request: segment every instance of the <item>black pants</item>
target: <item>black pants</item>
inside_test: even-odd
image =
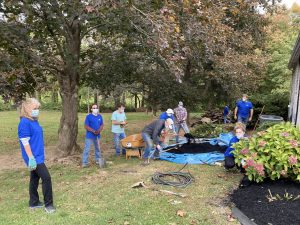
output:
[[[245,173],[246,172],[244,168],[243,169],[242,165],[239,166],[236,164],[235,163],[234,157],[225,157],[225,161],[224,165],[225,169],[230,169],[236,166],[238,170],[242,173]]]
[[[224,166],[226,169],[230,169],[234,167],[235,165],[234,158],[232,157],[225,157],[225,161]]]
[[[45,164],[43,163],[37,165],[36,169],[30,172],[29,194],[30,195],[29,206],[35,206],[39,203],[39,199],[38,188],[40,177],[42,181],[42,188],[44,199],[44,203],[46,207],[52,205],[53,205],[53,201],[52,186],[51,177],[47,168]]]

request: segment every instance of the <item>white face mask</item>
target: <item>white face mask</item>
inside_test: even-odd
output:
[[[31,117],[38,117],[39,113],[39,109],[34,109],[36,110],[32,110],[31,115]]]
[[[246,101],[248,99],[246,98],[242,98],[243,101]]]
[[[171,117],[169,116],[173,115],[171,113],[167,113],[167,116]]]
[[[244,133],[240,134],[236,134],[236,136],[239,140],[240,139],[244,137]]]
[[[92,109],[92,113],[94,114],[98,114],[99,110],[97,109]]]

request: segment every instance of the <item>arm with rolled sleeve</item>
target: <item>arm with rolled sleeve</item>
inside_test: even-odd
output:
[[[253,104],[251,103],[250,113],[249,120],[250,122],[252,119],[254,111],[253,108]]]

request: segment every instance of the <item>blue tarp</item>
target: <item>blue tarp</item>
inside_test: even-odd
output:
[[[213,164],[218,161],[223,161],[224,159],[224,154],[217,151],[213,152],[206,153],[190,154],[178,154],[166,152],[161,152],[160,157],[161,160],[164,160],[180,164],[186,164],[184,163],[193,164]],[[220,134],[218,138],[207,139],[211,145],[215,145],[218,144],[224,146],[228,146],[230,140],[233,136],[233,134],[231,133],[222,133],[224,134]],[[168,148],[172,146],[175,146],[173,145],[169,145]]]
[[[180,164],[186,164],[184,163],[193,164],[214,164],[215,162],[224,160],[224,154],[219,152],[204,153],[196,154],[177,154],[165,152],[162,152],[160,155],[160,159]]]

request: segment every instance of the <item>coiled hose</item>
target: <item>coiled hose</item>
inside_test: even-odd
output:
[[[183,168],[180,170],[176,172],[170,172],[162,173],[158,172],[153,175],[152,177],[152,181],[156,184],[166,185],[175,187],[184,188],[191,184],[194,179],[192,175],[188,172],[179,172],[188,164],[185,164]]]

